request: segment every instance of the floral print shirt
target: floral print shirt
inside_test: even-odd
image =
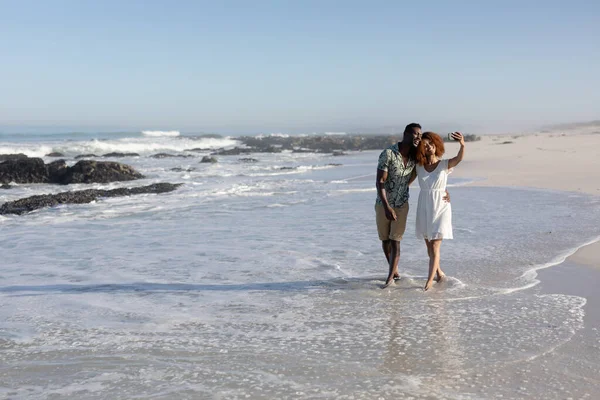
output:
[[[394,208],[398,208],[408,201],[409,197],[409,181],[412,173],[415,167],[415,159],[409,158],[405,167],[402,156],[400,153],[398,143],[396,143],[380,153],[377,169],[389,172],[387,178],[384,184],[389,205]],[[376,202],[376,204],[383,205],[378,192]]]

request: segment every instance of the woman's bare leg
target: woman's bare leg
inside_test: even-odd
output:
[[[441,239],[437,240],[433,240],[429,241],[428,251],[431,247],[431,252],[429,266],[429,272],[428,279],[424,288],[424,290],[428,290],[433,284],[434,278],[435,273],[439,271],[440,257]]]
[[[445,273],[442,270],[438,262],[438,266],[436,272],[436,276],[433,280],[437,282],[444,280],[446,277]],[[431,259],[433,253],[432,244],[429,240],[425,239],[426,244],[429,258]]]

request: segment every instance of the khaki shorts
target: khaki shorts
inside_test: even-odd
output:
[[[394,208],[397,217],[396,221],[391,221],[386,218],[384,207],[379,204],[375,205],[377,229],[378,231],[379,239],[383,241],[388,240],[401,241],[406,228],[407,219],[409,208],[408,202],[406,202],[398,208]]]

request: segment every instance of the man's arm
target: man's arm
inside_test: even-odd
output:
[[[384,185],[386,181],[388,176],[388,172],[386,170],[382,170],[378,168],[377,171],[376,184],[377,192],[384,208],[387,220],[396,220],[397,218],[396,214],[392,207],[388,204],[387,196]]]

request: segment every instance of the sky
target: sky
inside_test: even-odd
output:
[[[385,131],[415,121],[427,128],[460,129],[477,133],[498,133],[552,124],[600,119],[600,1],[387,1],[319,0],[176,1],[0,0],[0,130],[52,129],[59,130],[178,130],[185,132],[249,133],[349,131]]]

